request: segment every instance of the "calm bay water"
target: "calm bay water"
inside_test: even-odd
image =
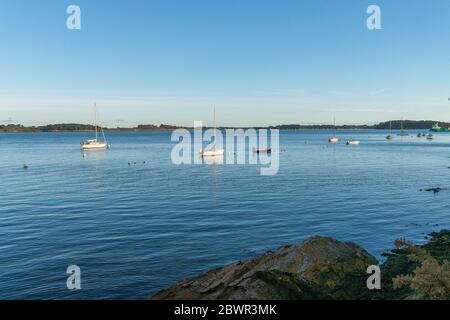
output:
[[[261,176],[258,165],[194,165],[176,166],[171,163],[170,154],[173,145],[169,132],[148,132],[112,133],[108,135],[112,147],[109,151],[91,152],[83,159],[78,143],[87,136],[83,133],[36,133],[0,134],[0,299],[144,299],[158,290],[178,280],[239,260],[246,259],[289,243],[299,242],[312,235],[321,235],[358,243],[376,256],[391,248],[394,240],[403,236],[414,241],[422,241],[426,233],[450,227],[450,193],[447,189],[436,195],[418,190],[429,187],[450,188],[450,134],[437,134],[434,141],[408,137],[397,137],[391,142],[385,141],[386,131],[339,131],[340,138],[361,140],[361,146],[330,145],[326,142],[331,133],[323,131],[283,131],[280,136],[280,171],[276,176]],[[66,267],[72,264],[80,265],[82,272],[82,290],[73,292],[66,288]],[[29,165],[28,171],[21,168],[25,162]]]

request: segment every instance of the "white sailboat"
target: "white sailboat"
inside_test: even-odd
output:
[[[97,114],[96,106],[94,108],[94,117],[95,135],[95,139],[93,139],[81,142],[81,149],[84,150],[94,150],[107,149],[109,146],[104,133],[103,127],[101,127],[101,131],[103,139],[102,141],[99,141],[98,136]]]
[[[214,107],[214,144],[211,149],[207,150],[201,150],[200,153],[202,157],[219,157],[224,155],[224,149],[217,149],[215,143],[217,141],[217,137],[216,132],[217,132],[216,125],[216,112]]]
[[[407,136],[409,135],[405,130],[404,132],[403,121],[403,117],[401,120],[401,130],[399,134],[398,132],[398,136]]]
[[[339,139],[335,134],[327,140],[329,141],[327,142],[332,143],[336,143],[340,140]],[[334,128],[336,131],[336,122],[334,117]]]

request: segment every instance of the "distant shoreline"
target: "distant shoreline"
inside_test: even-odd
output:
[[[374,130],[385,131],[389,129],[367,128],[337,128],[333,129],[315,128],[309,128],[293,129],[285,128],[263,127],[217,127],[217,130],[234,129],[241,129],[245,130],[250,129],[278,129],[281,131],[341,131],[353,131]],[[94,133],[96,130],[50,130],[46,131],[40,130],[0,130],[0,133]],[[177,129],[160,129],[148,130],[128,129],[122,128],[118,130],[116,129],[104,129],[105,133],[110,132],[169,132],[177,130]],[[429,129],[415,128],[408,128],[406,130],[410,130],[417,131],[415,130],[429,131]],[[180,127],[179,129],[185,129],[189,131],[194,130],[194,128]],[[400,131],[400,129],[392,129],[392,131]],[[202,129],[209,129],[207,126]]]
[[[450,128],[450,123],[440,121],[426,120],[408,120],[404,121],[398,120],[393,120],[373,125],[308,125],[294,124],[270,126],[263,127],[259,126],[253,127],[219,127],[219,129],[268,129],[291,130],[380,130],[386,130],[391,128],[393,130],[399,130],[403,127],[404,130],[430,130],[437,122],[441,127]],[[23,125],[17,124],[0,125],[0,132],[9,133],[51,132],[94,132],[96,128],[92,125],[69,123],[63,124],[53,124],[42,126],[34,126],[28,127]],[[113,132],[121,132],[125,131],[130,132],[157,131],[172,131],[178,129],[183,129],[192,130],[194,127],[185,127],[162,124],[158,126],[150,124],[151,125],[138,125],[137,127],[125,128],[118,127],[116,128],[102,128],[106,131]]]

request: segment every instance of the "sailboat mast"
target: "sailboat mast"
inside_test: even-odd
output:
[[[214,123],[213,122],[214,125],[214,135],[216,139],[216,111],[214,107],[214,121],[213,119]]]
[[[214,106],[214,114],[213,119],[214,117],[213,121],[214,129],[214,151],[216,147],[215,145],[217,140],[216,131],[216,110]]]
[[[96,104],[94,104],[94,122],[95,130],[95,134],[96,138],[95,136],[96,141],[98,141],[98,135],[97,120],[97,113]]]
[[[334,131],[334,135],[336,135],[336,129],[337,131],[336,126],[336,119],[334,116],[333,121]]]
[[[107,141],[104,131],[103,127],[101,127],[102,134],[103,138],[103,142],[106,143],[107,143]]]

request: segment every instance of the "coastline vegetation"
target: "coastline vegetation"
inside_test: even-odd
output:
[[[95,132],[95,126],[91,125],[71,123],[65,123],[63,124],[53,124],[42,126],[26,126],[19,124],[14,124],[0,125],[0,132]],[[137,127],[125,128],[120,127],[112,128],[102,127],[106,131],[155,131],[174,130],[179,127],[168,125],[162,124],[158,126],[156,125],[138,125]]]
[[[395,299],[418,300],[450,300],[450,230],[441,230],[443,231],[433,233],[428,237],[428,242],[422,245],[416,245],[404,239],[400,239],[395,242],[395,249],[383,255],[388,259],[381,265],[383,288],[375,297],[379,299]]]

